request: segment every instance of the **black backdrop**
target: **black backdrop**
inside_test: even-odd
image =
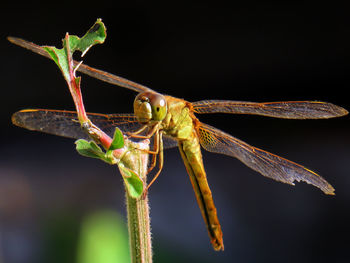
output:
[[[85,63],[111,72],[148,86],[157,91],[192,101],[207,99],[223,99],[253,101],[299,100],[315,100],[328,101],[350,109],[348,99],[350,47],[350,23],[346,6],[302,4],[283,1],[277,4],[260,3],[243,6],[212,6],[201,3],[179,6],[168,4],[161,6],[140,2],[129,4],[99,2],[80,4],[69,2],[20,5],[14,1],[2,4],[1,10],[2,26],[0,44],[1,59],[0,162],[0,261],[9,262],[75,262],[75,251],[80,219],[86,214],[99,208],[109,208],[125,214],[122,182],[114,167],[79,156],[75,151],[72,140],[27,131],[11,125],[10,117],[12,113],[23,108],[40,108],[73,109],[73,104],[64,81],[55,64],[46,59],[10,44],[4,37],[11,35],[21,37],[39,44],[58,45],[66,32],[81,35],[100,17],[107,26],[107,39],[105,43],[90,50],[84,59]],[[348,262],[350,185],[349,173],[350,147],[349,132],[349,117],[327,120],[282,120],[252,116],[217,115],[203,116],[199,118],[249,143],[302,164],[320,173],[336,188],[336,197],[325,196],[317,189],[303,183],[292,187],[264,178],[234,159],[204,152],[205,164],[224,233],[225,252],[213,252],[184,168],[177,149],[166,151],[164,172],[150,190],[150,198],[155,262]],[[131,112],[134,92],[121,88],[120,89],[83,75],[82,86],[87,111],[107,113]],[[47,240],[46,225],[63,215],[71,223],[61,226],[62,233],[70,233],[65,241],[54,236]]]

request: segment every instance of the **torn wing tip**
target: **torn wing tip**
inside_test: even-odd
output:
[[[341,107],[341,115],[338,116],[344,116],[349,114],[349,113],[346,109]]]
[[[323,190],[322,188],[322,190],[325,194],[335,196],[335,189],[330,185],[328,185],[326,189]]]

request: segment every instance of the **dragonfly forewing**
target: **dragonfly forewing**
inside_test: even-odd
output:
[[[81,127],[77,117],[77,113],[73,111],[40,109],[27,109],[14,113],[12,117],[12,122],[16,125],[31,130],[42,132],[59,136],[77,139],[84,139],[89,140],[90,138]],[[137,120],[134,114],[108,114],[88,113],[89,120],[111,137],[112,137],[117,126],[122,132],[127,133],[127,132],[131,133],[139,129],[142,125]],[[173,148],[177,146],[177,141],[168,136],[164,136],[163,139],[165,149]],[[153,138],[151,138],[151,144],[153,144]]]
[[[62,111],[56,111],[36,109],[27,109],[14,113],[12,116],[12,123],[20,127],[35,131],[38,131],[59,136],[71,138],[75,138],[88,139],[88,135],[81,129],[79,121],[77,120],[77,116],[76,112]]]
[[[16,112],[12,117],[12,122],[16,125],[28,129],[65,137],[79,139],[88,139],[88,135],[82,130],[75,111],[54,110],[40,109],[29,109]],[[89,119],[97,126],[110,136],[113,137],[115,126],[126,132],[133,131],[139,128],[140,126],[133,114],[106,114],[88,113]]]
[[[259,115],[278,118],[293,119],[322,119],[338,117],[348,114],[348,111],[341,107],[330,103],[317,101],[293,101],[271,102],[260,103],[252,102],[233,101],[221,100],[205,100],[192,103],[194,112],[199,113],[220,113],[243,114],[248,114]]]
[[[126,88],[138,92],[151,91],[151,89],[143,85],[137,83],[116,75],[94,68],[76,61],[74,61],[74,66],[80,65],[76,70],[81,72],[92,77],[108,83]],[[50,55],[43,49],[43,47],[33,43],[20,38],[14,37],[8,37],[7,39],[12,43],[27,49],[33,52],[48,58],[51,59]]]

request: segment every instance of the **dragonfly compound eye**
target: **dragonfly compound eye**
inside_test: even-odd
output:
[[[152,109],[149,100],[147,96],[145,96],[145,93],[141,93],[137,95],[134,101],[134,113],[137,119],[140,123],[148,123],[152,118]]]
[[[162,95],[158,94],[153,94],[155,95],[150,98],[150,103],[152,111],[152,120],[158,121],[162,121],[165,117],[167,113],[167,106],[165,98]]]
[[[146,123],[152,120],[155,121],[162,121],[165,117],[167,113],[167,107],[165,97],[160,94],[153,92],[146,91],[136,96],[134,103],[134,113],[136,117],[140,123]]]

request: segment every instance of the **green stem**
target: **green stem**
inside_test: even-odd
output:
[[[152,247],[151,242],[150,219],[149,214],[148,195],[142,196],[137,199],[131,197],[126,188],[126,198],[127,212],[128,224],[129,238],[131,261],[133,263],[152,263]],[[135,152],[132,153],[134,156],[137,155],[136,162],[136,167],[132,167],[134,171],[138,171],[138,174],[144,182],[144,190],[146,187],[146,179],[148,160],[148,154],[142,152],[138,150],[138,154]]]
[[[152,249],[151,244],[150,223],[149,214],[148,197],[139,199],[135,199],[126,194],[127,211],[130,249],[131,261],[133,263],[152,263]]]

